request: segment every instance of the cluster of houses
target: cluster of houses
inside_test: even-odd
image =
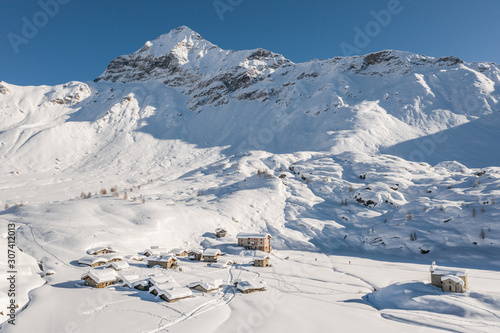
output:
[[[192,289],[206,293],[218,291],[223,285],[222,280],[206,281],[194,281],[183,287],[170,276],[162,275],[155,275],[147,277],[141,277],[137,275],[126,275],[121,272],[130,268],[127,260],[144,261],[148,267],[158,266],[163,268],[182,271],[178,260],[183,257],[190,260],[207,262],[211,267],[224,269],[233,262],[227,260],[221,260],[222,253],[219,249],[189,250],[178,248],[169,250],[154,245],[137,255],[123,256],[117,253],[109,246],[89,249],[86,255],[78,260],[79,264],[94,268],[80,276],[87,286],[98,288],[103,288],[110,285],[120,283],[122,286],[148,292],[168,302],[173,302],[184,298],[193,297]],[[272,250],[270,243],[271,236],[267,234],[258,234],[242,233],[237,236],[239,245],[249,249],[262,251],[263,253],[254,257],[253,266],[264,267],[270,266],[268,253]],[[236,280],[233,286],[244,294],[265,290],[265,281],[254,281]],[[226,229],[219,228],[214,232],[218,238],[226,237],[227,233]]]
[[[218,249],[205,249],[189,250],[178,248],[169,250],[156,246],[152,246],[138,255],[122,256],[108,246],[89,249],[86,256],[79,259],[77,263],[95,268],[81,275],[81,279],[85,281],[85,285],[97,288],[103,288],[112,284],[121,283],[122,286],[148,292],[168,302],[173,302],[184,298],[193,297],[192,289],[206,293],[217,291],[223,286],[222,280],[206,281],[194,281],[185,286],[181,286],[171,276],[157,275],[146,277],[141,277],[137,275],[125,275],[120,272],[129,268],[128,260],[145,261],[148,267],[158,266],[163,268],[182,271],[182,267],[179,267],[179,258],[185,257],[190,260],[207,262],[211,267],[224,269],[233,262],[227,260],[221,260],[222,252]],[[433,262],[430,268],[431,278],[431,284],[440,288],[445,292],[464,293],[468,288],[468,272],[464,270],[453,270],[440,268]],[[270,242],[271,236],[267,234],[253,233],[241,233],[237,235],[238,245],[248,249],[262,251],[253,258],[253,265],[259,267],[270,267],[270,258],[268,254],[272,249]],[[250,281],[236,280],[234,285],[239,291],[246,294],[252,292],[265,290],[265,283],[261,281]],[[219,228],[215,230],[216,237],[224,238],[227,234],[226,229]],[[98,266],[106,266],[97,269]]]

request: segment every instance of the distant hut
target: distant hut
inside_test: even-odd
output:
[[[264,256],[258,256],[254,258],[254,266],[259,267],[268,267],[269,265],[269,261],[270,257],[266,255]]]
[[[166,275],[153,275],[155,276],[151,276],[148,280],[149,284],[150,287],[155,286],[156,286],[170,282],[175,282],[175,281],[172,276]]]
[[[162,253],[166,253],[167,251],[167,249],[165,248],[161,248],[157,246],[151,246],[151,248],[145,250],[141,253],[140,254],[145,256],[148,257],[156,255],[160,255]]]
[[[148,291],[152,294],[168,301],[173,301],[175,298],[170,294],[165,294],[168,292],[177,289],[187,289],[181,287],[181,285],[176,282],[171,276],[167,276],[161,275],[163,276],[155,276],[150,278],[149,282],[151,286]],[[165,295],[165,298],[160,296]]]
[[[148,257],[147,262],[147,266],[149,267],[153,267],[157,265],[161,266],[162,268],[169,269],[174,269],[178,266],[177,261],[177,260],[174,256],[170,255],[162,255],[164,256],[160,256]]]
[[[134,254],[136,255],[127,255],[126,254],[125,259],[135,261],[142,261],[146,258],[145,257],[144,255]]]
[[[205,292],[205,293],[214,291],[219,289],[222,285],[222,280],[215,280],[210,282],[198,281],[192,282],[186,286],[191,289],[200,291]]]
[[[189,298],[193,296],[191,289],[187,288],[175,288],[173,289],[161,290],[158,292],[158,296],[162,299],[168,302],[176,302],[182,299]]]
[[[111,253],[115,253],[116,251],[111,248],[111,246],[101,246],[99,247],[95,247],[87,250],[86,253],[89,255],[98,255]]]
[[[203,260],[206,262],[217,262],[221,254],[221,251],[217,249],[208,249],[203,252]]]
[[[105,265],[108,261],[107,259],[99,256],[89,255],[83,257],[78,260],[78,264],[85,265],[92,267],[96,267]]]
[[[443,291],[452,292],[457,292],[461,293],[468,288],[468,270],[456,270],[445,268],[440,268],[433,262],[430,268],[431,278],[431,284],[442,289]]]
[[[266,285],[264,281],[256,282],[258,281],[252,281],[244,280],[242,281],[238,281],[236,284],[236,288],[241,292],[245,294],[252,293],[258,291],[265,291],[265,287]]]
[[[215,268],[224,269],[228,266],[232,264],[232,262],[228,260],[226,260],[222,262],[213,262],[208,264],[210,267]]]
[[[227,232],[228,231],[223,228],[216,228],[215,230],[215,234],[217,238],[221,238],[226,237],[227,233]]]
[[[125,261],[114,261],[116,262],[111,262],[106,265],[106,267],[112,268],[116,271],[121,271],[119,270],[127,269],[129,268],[129,264]]]
[[[138,290],[144,291],[148,291],[150,287],[149,286],[148,281],[147,279],[143,279],[141,280],[135,281],[132,285],[132,287]]]
[[[122,255],[115,253],[107,253],[109,254],[104,254],[99,257],[104,258],[109,262],[114,262],[121,261],[125,259]]]
[[[175,248],[170,251],[170,253],[171,253],[178,257],[180,257],[187,256],[188,254],[187,250],[180,248]]]
[[[148,291],[150,287],[147,279],[142,278],[138,275],[125,275],[119,277],[117,281],[121,282],[123,287],[127,287],[131,289],[134,288],[143,291]]]
[[[118,274],[115,270],[111,269],[95,269],[83,274],[80,278],[85,281],[85,285],[90,286],[96,288],[103,288],[116,282]]]
[[[191,260],[195,260],[199,261],[203,260],[203,250],[192,250],[188,251],[188,258]]]
[[[133,288],[132,284],[136,281],[140,280],[140,276],[135,274],[130,274],[132,275],[119,275],[117,278],[117,282],[122,283],[122,286],[130,288]]]

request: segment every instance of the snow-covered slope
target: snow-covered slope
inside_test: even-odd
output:
[[[211,237],[213,229],[224,226],[234,237],[239,231],[270,232],[277,251],[304,251],[328,255],[335,253],[391,256],[392,260],[425,262],[436,259],[449,264],[498,270],[500,264],[495,254],[499,249],[500,157],[495,153],[500,142],[497,126],[500,108],[500,66],[490,63],[466,63],[454,57],[435,58],[398,51],[384,51],[363,56],[318,60],[297,64],[267,50],[226,51],[209,42],[185,26],[146,43],[139,51],[113,60],[103,74],[92,83],[70,82],[59,86],[22,87],[0,82],[0,215],[0,221],[14,221],[18,226],[18,245],[46,268],[60,271],[36,294],[46,298],[52,285],[61,286],[82,273],[73,262],[90,247],[112,244],[124,252],[134,253],[155,244],[172,247],[219,247],[236,256],[240,252],[230,246],[234,239],[221,242]]]

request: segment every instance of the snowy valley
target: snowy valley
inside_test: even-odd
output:
[[[500,134],[500,66],[493,63],[466,63],[455,57],[436,58],[392,50],[360,56],[317,60],[296,64],[282,56],[265,50],[229,51],[212,44],[187,27],[180,27],[149,42],[133,54],[117,57],[94,82],[72,82],[55,86],[18,86],[0,82],[0,244],[7,249],[9,223],[17,226],[18,293],[16,326],[7,325],[8,311],[0,315],[3,332],[198,332],[201,326],[207,332],[341,331],[356,332],[370,327],[374,332],[496,332],[500,327],[500,224]],[[110,245],[124,255],[134,255],[154,245],[170,249],[218,248],[233,264],[223,269],[179,258],[180,271],[146,267],[144,262],[131,262],[127,273],[145,276],[168,274],[183,286],[198,279],[221,279],[225,285],[215,293],[196,293],[194,297],[170,304],[150,294],[116,284],[100,290],[84,286],[80,278],[89,268],[76,263],[91,247]],[[441,266],[469,269],[470,290],[463,294],[445,293],[430,284],[429,266],[433,260]],[[272,237],[271,267],[258,268],[250,265],[255,252],[236,246],[236,235],[241,232],[269,233]],[[266,281],[266,291],[242,295],[232,285],[239,279]],[[2,277],[0,299],[4,310],[9,302],[7,279]],[[215,228],[226,228],[228,237],[214,237]],[[6,252],[0,259],[2,271],[8,272]]]

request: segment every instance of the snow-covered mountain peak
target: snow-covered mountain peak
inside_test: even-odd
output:
[[[180,57],[187,57],[189,51],[192,50],[199,54],[204,52],[208,49],[219,49],[219,48],[203,38],[197,33],[185,26],[182,26],[158,37],[152,41],[146,42],[144,46],[130,56],[136,56],[138,55],[143,56],[150,55],[156,58],[168,55],[172,52]]]
[[[155,81],[162,80],[166,83],[173,86],[185,85],[190,86],[194,80],[199,80],[201,75],[209,73],[234,73],[241,70],[245,71],[250,70],[255,73],[270,74],[264,69],[271,68],[276,68],[281,65],[292,63],[281,55],[261,49],[238,51],[224,50],[204,39],[197,33],[187,27],[182,26],[158,37],[152,41],[146,42],[142,48],[131,54],[118,57],[111,62],[105,72],[94,81],[130,82],[135,81]]]

